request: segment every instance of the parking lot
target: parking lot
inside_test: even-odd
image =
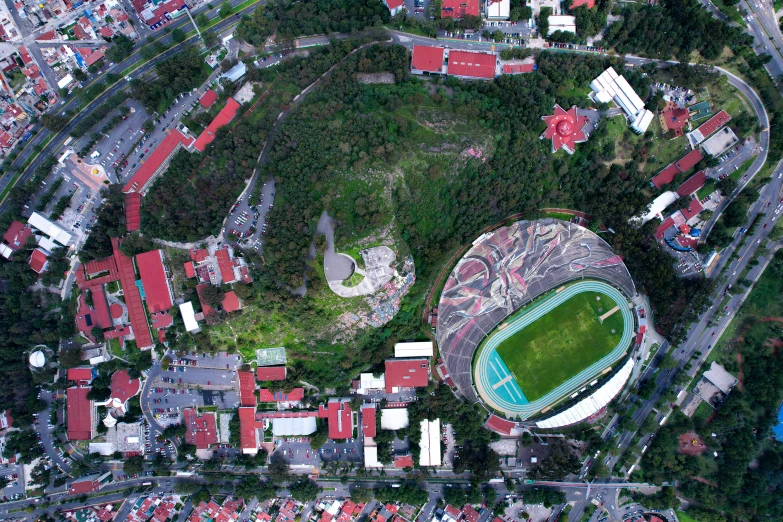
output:
[[[431,0],[405,0],[404,4],[408,14],[412,16],[423,18],[430,18],[429,9]]]
[[[717,179],[723,179],[740,168],[744,163],[753,158],[759,153],[758,146],[753,136],[742,141],[725,152],[718,158],[719,162],[718,166],[713,168],[707,169],[707,174],[710,178]]]
[[[247,190],[241,200],[234,204],[229,214],[223,233],[226,238],[230,232],[240,239],[239,244],[244,248],[251,248],[259,252],[268,224],[267,216],[269,209],[273,207],[275,194],[275,181],[271,179],[264,183],[259,201],[250,201],[253,191],[252,187]]]
[[[115,127],[93,147],[91,154],[100,154],[96,157],[87,156],[87,162],[92,164],[99,163],[106,171],[110,179],[114,182],[118,182],[117,172],[121,172],[124,160],[128,153],[143,133],[141,128],[143,123],[150,118],[143,105],[134,100],[128,100],[123,105],[130,108],[132,112],[128,114],[126,118]],[[99,129],[110,119],[119,113],[113,112],[93,129]],[[79,151],[83,145],[79,144],[75,149]]]
[[[0,468],[0,477],[6,477],[11,481],[8,485],[0,491],[0,500],[4,501],[24,498],[25,492],[22,467],[17,464],[3,464]]]
[[[160,142],[168,131],[175,127],[179,122],[183,113],[191,110],[193,105],[197,103],[199,98],[198,93],[191,91],[180,95],[170,107],[154,121],[155,127],[135,149],[126,152],[125,162],[126,166],[119,174],[119,181],[125,182],[139,169],[149,155]],[[135,144],[142,135],[139,131],[141,124],[148,118],[146,117],[135,127],[131,126],[130,130],[134,131],[131,142],[126,145],[130,147]],[[126,129],[125,134],[131,135]]]

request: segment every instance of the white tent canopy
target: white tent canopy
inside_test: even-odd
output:
[[[287,436],[308,435],[314,433],[317,429],[315,417],[303,417],[299,418],[272,418],[273,435],[278,436]]]

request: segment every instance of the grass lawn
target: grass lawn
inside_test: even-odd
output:
[[[729,175],[729,178],[739,183],[740,179],[744,175],[755,159],[756,158],[751,158],[744,163],[735,171]]]
[[[599,318],[618,304],[601,292],[583,292],[566,301],[547,314],[502,342],[497,348],[498,353],[513,374],[529,401],[537,400],[561,384],[607,355],[616,347],[623,335],[623,319],[621,311],[617,310],[602,323]]]
[[[696,519],[689,516],[686,512],[678,510],[676,510],[676,514],[679,521],[682,522],[701,522]]]

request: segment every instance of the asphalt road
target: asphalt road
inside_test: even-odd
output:
[[[43,128],[30,140],[12,163],[13,167],[18,169],[29,158],[35,154],[35,146],[43,144],[48,138],[53,137],[42,151],[25,170],[15,183],[23,183],[29,179],[34,171],[47,157],[56,153],[68,135],[83,118],[87,115],[89,111],[81,111],[60,132],[55,133]],[[121,73],[143,61],[137,48],[136,52],[125,60],[112,66],[107,65],[97,74],[92,83],[102,80],[107,72]],[[178,53],[182,45],[175,44],[171,48],[133,72],[132,77],[136,78],[144,75],[154,70],[155,64]],[[126,82],[120,81],[105,91],[89,104],[102,104],[110,96],[128,87]],[[59,112],[68,111],[79,112],[83,104],[78,97],[72,96],[66,103],[58,108]],[[210,31],[215,32],[220,32],[237,23],[236,16],[231,16],[215,25]],[[187,31],[191,25],[188,17],[184,17],[167,26],[171,29],[180,28]],[[157,38],[162,44],[169,45],[173,43],[171,34],[161,32]],[[264,4],[263,0],[257,4],[251,5],[236,14],[250,14],[260,4]],[[4,176],[0,181],[0,191],[4,190],[10,181]],[[218,4],[215,9],[205,11],[212,20],[217,16]],[[5,211],[7,207],[7,202],[3,200],[0,204],[0,212]],[[239,5],[243,0],[229,0],[232,6]],[[190,38],[183,43],[195,43],[197,36]],[[193,11],[193,15],[198,14],[202,7]]]

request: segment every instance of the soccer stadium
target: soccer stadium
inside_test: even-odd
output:
[[[555,219],[542,219],[537,221],[520,221],[480,236],[457,264],[446,281],[438,306],[437,338],[440,351],[451,378],[462,395],[475,402],[480,400],[491,409],[510,418],[521,420],[545,417],[556,405],[589,389],[607,376],[615,374],[605,385],[596,386],[587,408],[579,405],[557,415],[556,425],[577,421],[594,413],[596,400],[609,402],[627,381],[633,364],[619,364],[625,359],[634,337],[635,323],[631,300],[636,294],[634,284],[623,262],[598,235],[578,225]]]

